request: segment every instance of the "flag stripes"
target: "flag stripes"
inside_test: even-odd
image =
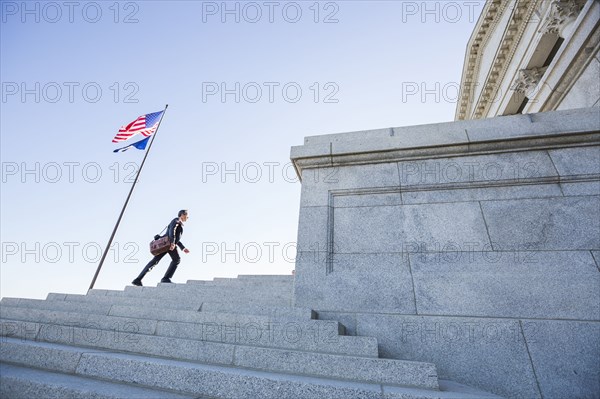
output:
[[[155,132],[161,115],[163,111],[142,115],[130,123],[121,127],[112,141],[114,144],[128,139],[135,135],[140,134],[145,137],[148,137]]]

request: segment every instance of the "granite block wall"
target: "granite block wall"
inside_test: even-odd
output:
[[[351,334],[377,336],[382,357],[435,362],[440,376],[513,398],[600,398],[600,171],[600,108],[572,112],[558,111],[549,113],[432,125],[429,135],[427,125],[412,129],[422,140],[411,139],[411,128],[369,131],[362,141],[358,132],[310,139],[291,155],[302,178],[302,189],[295,285],[295,305],[315,308],[321,318],[341,321]],[[446,142],[436,137],[446,131],[456,132],[458,123],[465,136],[454,134]],[[321,149],[329,138],[330,154]],[[395,132],[406,136],[395,141]]]

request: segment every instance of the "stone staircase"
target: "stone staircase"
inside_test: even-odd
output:
[[[292,307],[293,276],[240,276],[236,278],[217,278],[212,281],[189,281],[185,284],[160,284],[156,287],[127,287],[122,291],[90,290],[87,295],[49,294],[46,300],[3,298],[0,305],[0,398],[279,398],[478,399],[499,397],[458,384],[438,379],[435,364],[379,358],[376,338],[345,335],[344,326],[335,321],[323,320],[311,309]]]

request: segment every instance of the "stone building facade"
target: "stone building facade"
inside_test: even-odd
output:
[[[352,334],[377,337],[382,357],[429,362],[437,365],[439,376],[511,398],[600,398],[600,131],[598,34],[600,2],[592,1],[491,0],[486,5],[467,47],[460,97],[454,122],[306,137],[303,145],[292,148],[291,157],[302,182],[294,304],[315,309],[321,318],[341,321]]]
[[[458,105],[455,120],[467,120],[522,113],[531,113],[598,106],[600,98],[600,58],[599,54],[600,32],[599,26],[600,14],[600,5],[598,1],[588,0],[492,0],[487,3],[467,46]]]

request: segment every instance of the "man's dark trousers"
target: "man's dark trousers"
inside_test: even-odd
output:
[[[171,279],[173,276],[180,262],[180,255],[178,254],[177,247],[171,251],[166,252],[156,256],[148,263],[140,274],[136,279],[141,281],[144,277],[154,266],[158,264],[161,259],[168,253],[172,260],[169,267],[166,272],[163,279]]]

